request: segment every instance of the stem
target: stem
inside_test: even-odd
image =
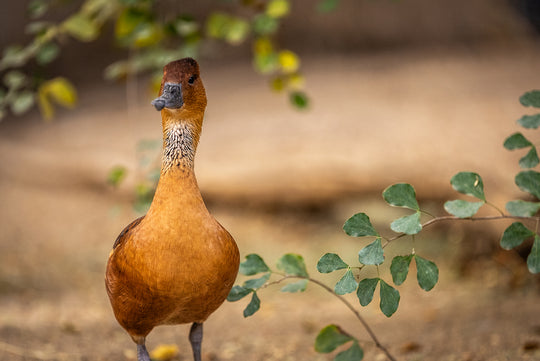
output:
[[[372,329],[352,304],[343,297],[335,293],[334,290],[325,284],[317,280],[310,277],[297,276],[293,275],[287,275],[275,272],[274,273],[282,276],[282,278],[278,280],[264,284],[261,288],[265,288],[271,285],[278,284],[287,279],[304,279],[315,284],[319,286],[336,297],[353,313],[363,326],[372,340],[375,344],[387,357],[391,361],[396,361],[395,357],[382,345]]]

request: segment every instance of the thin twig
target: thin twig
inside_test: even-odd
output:
[[[275,281],[269,282],[263,285],[261,288],[265,288],[271,285],[278,284],[287,279],[304,279],[309,281],[321,287],[339,299],[353,313],[363,326],[375,344],[377,348],[384,352],[388,359],[392,361],[396,361],[393,355],[382,345],[377,337],[374,332],[369,325],[351,303],[347,301],[344,297],[335,293],[334,290],[325,284],[313,278],[300,276],[286,275],[275,272],[274,273],[282,276],[282,278]]]

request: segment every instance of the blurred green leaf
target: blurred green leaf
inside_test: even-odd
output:
[[[110,170],[108,175],[107,178],[107,183],[115,187],[117,187],[125,178],[127,174],[127,169],[123,166],[115,166]]]
[[[303,277],[308,277],[308,275],[303,258],[302,256],[295,254],[286,254],[278,260],[277,267],[288,275],[300,276]]]
[[[238,301],[253,292],[251,290],[238,285],[235,285],[231,290],[227,298],[227,301],[232,302]]]
[[[41,47],[36,55],[36,60],[40,65],[44,65],[49,63],[55,59],[58,56],[60,49],[55,43],[50,42],[45,44]]]
[[[354,341],[351,347],[348,349],[337,354],[335,358],[334,357],[334,361],[361,361],[363,358],[364,354],[363,350],[359,345],[357,341]]]
[[[353,340],[351,336],[343,332],[343,331],[339,326],[333,325],[328,325],[321,330],[317,336],[315,342],[315,350],[320,353],[329,353],[335,350],[339,346]]]
[[[298,91],[293,91],[295,92],[291,92],[290,97],[291,104],[298,109],[303,109],[307,108],[309,104],[309,100],[307,96],[304,92]]]
[[[450,182],[454,189],[459,192],[468,195],[475,197],[484,201],[486,200],[483,187],[483,183],[482,179],[478,174],[471,172],[460,172],[453,176]]]
[[[416,262],[417,270],[417,279],[418,283],[422,289],[426,291],[430,291],[436,284],[438,282],[439,272],[438,268],[434,262],[425,259],[417,255],[414,256]]]
[[[303,292],[307,289],[308,280],[304,279],[298,281],[290,283],[281,288],[281,292],[291,292],[289,293]]]
[[[360,281],[357,290],[357,296],[361,305],[365,307],[372,301],[375,290],[378,283],[380,279],[378,278],[367,278]]]
[[[254,279],[246,280],[243,285],[244,288],[253,289],[257,289],[264,285],[268,280],[272,274],[268,273],[259,278]]]
[[[30,109],[34,104],[35,98],[35,94],[28,90],[24,90],[17,94],[13,100],[11,104],[11,110],[15,115],[19,115],[24,113]]]
[[[264,74],[274,72],[279,66],[277,54],[273,53],[263,54],[255,54],[253,60],[254,61],[253,65],[257,71]]]
[[[457,217],[462,218],[468,218],[474,216],[478,211],[485,203],[484,201],[476,202],[471,202],[463,200],[454,200],[445,202],[444,209],[449,213]]]
[[[258,297],[256,292],[253,292],[252,298],[250,302],[244,310],[243,313],[244,317],[246,318],[252,315],[260,309],[260,300]]]
[[[531,194],[540,199],[540,173],[530,170],[528,171],[523,171],[517,174],[515,178],[515,182],[521,190],[525,191]]]
[[[374,229],[367,214],[363,213],[357,213],[347,220],[343,226],[343,230],[350,236],[357,237],[369,236],[373,236],[380,237],[379,233]]]
[[[198,32],[200,27],[197,21],[192,16],[186,15],[179,15],[172,23],[176,33],[181,36],[185,37],[190,36]]]
[[[410,263],[413,257],[413,254],[405,256],[397,256],[393,258],[390,269],[392,276],[394,284],[399,286],[406,280],[409,270]]]
[[[385,316],[390,317],[396,312],[399,305],[400,297],[399,291],[387,284],[384,280],[380,279],[380,308]]]
[[[86,16],[80,13],[76,13],[65,20],[62,24],[62,29],[70,35],[76,39],[83,42],[87,42],[95,40],[99,34],[99,27],[93,20]]]
[[[516,247],[520,245],[527,239],[535,236],[535,233],[530,230],[526,227],[520,222],[514,222],[505,230],[500,241],[500,244],[503,249],[509,250]]]
[[[533,90],[528,92],[527,92],[520,97],[520,103],[525,106],[530,106],[538,108],[540,108],[540,90]]]
[[[360,250],[358,258],[360,263],[367,265],[381,265],[384,261],[384,252],[381,243],[381,239],[377,238],[376,240],[367,246]]]
[[[135,30],[138,26],[149,21],[150,19],[148,13],[134,8],[125,8],[116,20],[115,27],[115,35],[118,40],[124,39],[130,36]]]
[[[334,288],[334,292],[339,295],[343,295],[354,292],[356,289],[358,285],[352,272],[351,269],[348,269],[343,276],[336,284]]]
[[[507,210],[510,214],[515,216],[530,217],[534,216],[540,208],[540,202],[529,202],[521,200],[511,201],[507,202],[506,207]]]
[[[35,21],[28,23],[25,28],[25,33],[34,35],[43,32],[47,29],[52,26],[52,23],[47,21]]]
[[[533,168],[537,166],[539,164],[540,160],[538,157],[536,147],[532,146],[528,153],[523,157],[519,160],[519,166],[522,168]]]
[[[535,235],[534,242],[530,253],[527,259],[527,263],[529,271],[534,274],[540,273],[540,237],[537,235]]]
[[[264,261],[259,255],[255,254],[250,254],[245,257],[247,259],[240,264],[239,270],[241,274],[248,275],[248,276],[253,275],[264,272],[269,272],[270,270]]]
[[[422,228],[420,221],[420,213],[418,211],[410,215],[405,216],[395,220],[391,223],[390,227],[394,232],[401,233],[410,234],[408,235],[416,234],[420,232]]]
[[[290,4],[288,0],[270,0],[267,4],[265,13],[270,17],[275,18],[281,18],[287,15],[290,11]]]
[[[66,79],[61,77],[58,77],[42,83],[38,89],[38,98],[41,111],[45,119],[50,119],[54,114],[54,109],[51,102],[51,100],[65,107],[71,108],[76,105],[77,98],[77,94],[75,89],[71,83]]]
[[[330,12],[335,10],[339,4],[340,0],[320,0],[317,5],[317,11],[324,13]]]
[[[536,114],[534,115],[525,115],[520,118],[517,122],[523,127],[529,129],[537,129],[540,125],[540,114]]]
[[[416,194],[414,188],[410,184],[404,183],[399,183],[391,186],[387,188],[383,191],[383,197],[385,201],[389,204],[393,206],[403,207],[408,208],[414,210],[419,210],[419,206],[416,198]]]
[[[18,67],[24,65],[30,55],[28,51],[23,47],[19,45],[12,45],[5,48],[3,52],[3,56],[1,60],[0,64],[3,69],[11,67]]]
[[[269,16],[265,14],[260,14],[255,17],[253,24],[253,29],[257,34],[262,35],[269,35],[274,34],[278,30],[279,26],[279,20],[275,18]]]
[[[20,88],[26,83],[27,83],[27,77],[25,74],[20,71],[16,70],[13,70],[6,73],[3,78],[4,84],[11,90],[16,90]]]
[[[250,26],[248,22],[244,20],[239,18],[234,18],[236,19],[231,19],[224,38],[229,43],[233,45],[238,45],[242,43],[246,39],[249,34]]]
[[[278,61],[281,69],[283,73],[290,74],[296,72],[300,66],[300,60],[297,54],[289,50],[281,50],[278,54]]]
[[[317,264],[317,270],[321,273],[329,273],[338,270],[348,268],[348,264],[345,263],[337,254],[333,253],[327,253],[322,256],[319,260]]]
[[[48,4],[47,1],[43,0],[33,0],[28,4],[27,9],[29,14],[31,18],[36,18],[40,17],[45,14],[48,8]]]
[[[524,134],[517,132],[519,133],[515,133],[510,136],[505,140],[503,145],[506,149],[511,150],[524,148],[532,145],[533,144],[522,135]]]

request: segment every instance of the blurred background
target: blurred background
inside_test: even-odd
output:
[[[211,24],[197,27],[196,49],[188,47],[189,29],[176,49],[147,63],[140,59],[153,47],[134,47],[119,40],[119,20],[100,23],[99,36],[81,25],[54,39],[40,67],[30,60],[18,66],[24,74],[33,74],[21,83],[34,93],[16,106],[6,101],[6,74],[18,64],[5,62],[7,48],[24,58],[12,44],[28,44],[51,25],[47,23],[29,35],[28,23],[62,21],[81,9],[82,1],[13,1],[0,4],[0,47],[4,49],[0,141],[0,360],[134,360],[135,346],[114,319],[103,286],[104,266],[117,233],[147,207],[160,162],[161,126],[159,114],[149,105],[155,94],[155,73],[168,55],[194,54],[198,58],[209,100],[195,170],[208,208],[236,239],[242,254],[259,253],[271,266],[284,252],[302,253],[311,275],[331,285],[340,275],[319,275],[314,266],[323,253],[336,252],[352,264],[366,241],[347,237],[341,229],[346,218],[363,211],[385,235],[392,236],[388,223],[404,213],[385,205],[380,193],[392,183],[405,182],[414,185],[421,207],[442,216],[444,200],[459,198],[448,182],[458,171],[474,171],[483,176],[487,198],[501,209],[508,200],[524,196],[513,183],[521,155],[502,148],[505,137],[519,130],[515,120],[531,111],[518,104],[521,94],[538,87],[540,7],[536,1],[489,0],[440,2],[426,0],[290,1],[286,13],[277,15],[276,29],[240,27],[240,35],[214,34]],[[441,278],[435,289],[427,294],[417,286],[412,273],[401,289],[401,308],[388,320],[374,303],[360,310],[385,345],[401,360],[531,360],[540,358],[540,322],[538,318],[538,278],[529,274],[519,251],[504,251],[497,245],[500,234],[510,222],[446,224],[429,229],[414,240],[403,239],[387,248],[386,259],[414,250],[439,265]],[[339,302],[311,285],[306,294],[281,294],[278,287],[261,292],[262,310],[249,319],[241,317],[245,301],[226,303],[207,321],[203,360],[332,360],[334,355],[316,354],[312,344],[319,329],[330,323],[337,323],[362,340],[367,360],[385,360],[363,329]],[[183,14],[181,25],[203,24],[214,14],[249,20],[264,10],[269,1],[117,1],[122,10],[140,4],[154,15],[153,21],[169,21],[172,15]],[[174,359],[191,360],[186,326],[157,328],[149,337],[149,349],[164,343],[178,344],[180,352]],[[68,79],[66,99],[42,85],[57,77]],[[289,57],[268,59],[259,56],[266,45],[277,51],[290,50]],[[389,265],[381,267],[381,276],[390,282]],[[47,120],[47,103],[54,105],[54,115]],[[360,308],[353,293],[349,299]]]

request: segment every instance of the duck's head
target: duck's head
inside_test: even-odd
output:
[[[158,111],[172,113],[176,116],[182,118],[186,117],[191,118],[203,115],[207,102],[205,90],[200,76],[199,67],[196,61],[191,58],[185,58],[168,63],[164,68],[163,77],[158,98],[154,99],[151,103]]]

